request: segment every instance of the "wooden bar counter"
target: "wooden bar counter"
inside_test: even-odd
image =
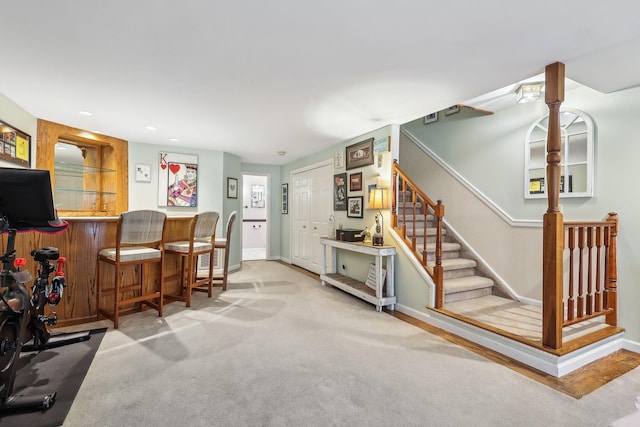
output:
[[[96,277],[96,265],[98,252],[103,248],[115,246],[118,217],[67,217],[62,218],[70,223],[67,230],[58,234],[47,234],[30,231],[17,234],[15,248],[17,257],[27,259],[26,269],[30,270],[35,279],[37,274],[35,263],[30,254],[33,249],[51,246],[59,248],[60,256],[66,257],[65,274],[67,286],[64,290],[61,302],[55,307],[47,307],[47,313],[54,311],[58,314],[58,326],[67,326],[97,320]],[[189,228],[191,217],[167,217],[165,236],[165,241],[187,240],[189,236]],[[174,275],[179,269],[179,257],[166,255],[164,277]],[[137,272],[132,265],[124,270],[123,284],[133,284],[137,277]],[[107,286],[113,286],[114,268],[106,265],[103,269],[103,283]],[[179,290],[179,284],[175,281],[165,282],[165,294],[176,294]],[[153,275],[155,266],[147,266],[144,276]],[[6,247],[6,234],[0,236],[3,252]],[[31,290],[32,281],[25,286]],[[140,307],[131,307],[133,312]],[[144,281],[148,283],[147,276]]]

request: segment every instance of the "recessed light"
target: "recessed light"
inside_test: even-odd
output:
[[[169,141],[174,142],[178,142],[181,141],[177,138],[170,138]]]
[[[146,129],[152,131],[158,130],[157,129],[157,128],[153,126],[146,126]]]
[[[93,116],[93,113],[92,113],[88,111],[79,111],[80,116],[81,115],[88,116]]]

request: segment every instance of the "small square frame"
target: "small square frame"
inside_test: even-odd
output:
[[[432,123],[438,121],[438,112],[434,112],[434,113],[429,114],[424,117],[424,124],[427,124]]]
[[[347,197],[347,217],[356,218],[363,218],[363,196],[359,196],[355,197]]]
[[[445,111],[445,116],[448,116],[459,112],[460,110],[460,105],[454,105],[450,107],[448,107]]]
[[[135,169],[135,181],[138,182],[151,182],[151,165],[149,164],[136,164]]]

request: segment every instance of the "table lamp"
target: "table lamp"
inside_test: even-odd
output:
[[[378,212],[375,217],[376,224],[375,233],[372,238],[372,242],[373,246],[382,246],[384,243],[383,233],[384,223],[384,219],[381,211],[379,210],[389,208],[389,196],[387,188],[383,188],[375,187],[370,190],[369,197],[369,209],[378,209]]]

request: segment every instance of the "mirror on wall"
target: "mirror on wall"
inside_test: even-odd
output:
[[[54,154],[55,158],[54,167],[55,184],[54,189],[54,198],[57,209],[75,211],[100,210],[99,190],[100,186],[98,147],[71,141],[59,140],[55,146]]]
[[[594,128],[592,120],[584,113],[577,110],[563,109],[560,113],[561,147],[561,168],[560,197],[592,197],[594,184],[593,164]],[[526,199],[547,198],[547,193],[545,184],[546,166],[546,147],[548,128],[548,114],[534,123],[527,133],[525,140],[525,173],[524,194]]]

